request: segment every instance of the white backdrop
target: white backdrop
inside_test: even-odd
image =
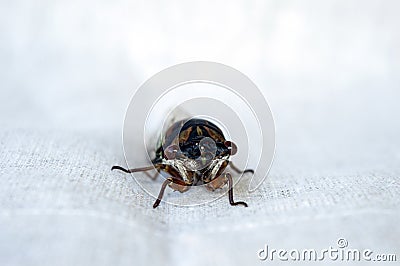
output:
[[[398,1],[241,1],[230,3],[219,1],[151,3],[147,1],[4,1],[0,1],[0,207],[0,260],[4,265],[107,264],[115,263],[129,265],[163,261],[175,265],[213,260],[217,263],[235,265],[257,263],[256,251],[266,243],[273,243],[276,248],[327,247],[339,237],[347,237],[351,246],[367,248],[399,254],[399,162],[400,37],[398,27],[400,22]],[[171,65],[194,60],[208,60],[227,64],[248,75],[262,90],[275,116],[277,143],[276,158],[269,179],[255,195],[248,195],[238,187],[237,197],[248,200],[249,209],[232,208],[223,200],[198,209],[172,207],[167,205],[152,211],[152,200],[128,176],[109,172],[109,167],[116,163],[123,164],[122,141],[121,137],[124,114],[134,90],[151,75]],[[205,247],[213,254],[207,256],[194,252]],[[171,192],[168,197],[179,197]]]

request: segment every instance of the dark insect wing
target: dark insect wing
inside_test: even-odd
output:
[[[198,145],[203,138],[207,137],[212,139],[217,147],[216,156],[224,155],[229,152],[224,144],[225,140],[223,132],[212,122],[202,119],[190,119],[188,120],[183,120],[173,123],[167,130],[167,131],[160,136],[156,150],[156,154],[155,159],[151,162],[155,163],[159,163],[163,158],[167,158],[164,153],[164,149],[175,144],[179,145],[179,148],[183,155],[191,159],[199,158],[200,152]]]
[[[161,134],[158,139],[156,150],[155,158],[152,161],[153,164],[157,163],[161,163],[162,159],[166,159],[166,157],[164,153],[164,146],[165,148],[171,145],[176,139],[179,134],[180,129],[183,123],[183,121],[179,121],[174,123],[169,127],[168,127],[165,133],[161,133]]]
[[[200,146],[200,142],[206,138],[213,140],[208,145],[210,153],[214,154],[218,156],[222,155],[228,151],[224,144],[225,138],[223,132],[216,125],[209,121],[202,119],[190,119],[184,123],[179,133],[179,149],[183,152],[185,156],[191,159],[196,159],[201,155]],[[214,146],[216,149],[214,152]]]

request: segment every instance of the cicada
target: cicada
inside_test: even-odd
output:
[[[184,192],[188,190],[193,186],[203,185],[208,189],[212,191],[223,187],[228,183],[228,195],[230,205],[242,205],[248,207],[247,203],[240,201],[234,201],[233,196],[233,182],[231,174],[226,170],[228,166],[237,173],[254,173],[253,169],[239,170],[230,160],[230,156],[237,154],[237,147],[232,141],[226,140],[222,130],[216,125],[208,120],[200,118],[193,118],[178,121],[174,123],[166,130],[165,134],[161,134],[155,153],[155,157],[152,161],[152,165],[150,166],[131,169],[126,169],[120,166],[113,166],[111,170],[118,169],[127,173],[140,172],[145,172],[156,169],[158,173],[164,174],[167,177],[162,185],[158,196],[153,206],[154,209],[160,204],[167,186],[177,191]]]

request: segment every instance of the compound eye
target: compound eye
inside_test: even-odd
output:
[[[170,160],[171,160],[175,159],[177,154],[179,150],[179,146],[174,144],[173,144],[169,146],[164,150],[164,152],[165,156]]]
[[[233,155],[237,153],[237,148],[236,144],[232,143],[234,142],[229,141],[225,141],[224,144],[228,149],[230,151],[230,155]]]
[[[212,138],[206,137],[205,137],[200,141],[199,145],[200,153],[203,154],[211,154],[215,155],[217,150],[217,147],[215,142]]]

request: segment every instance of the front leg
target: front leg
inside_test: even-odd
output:
[[[242,205],[246,207],[248,207],[247,203],[246,203],[242,201],[235,202],[233,199],[233,182],[232,177],[229,173],[225,173],[226,178],[227,176],[229,188],[228,193],[230,205],[234,206],[235,205]]]
[[[233,199],[233,182],[232,177],[230,173],[226,173],[220,176],[219,176],[211,181],[205,185],[207,189],[213,191],[219,188],[222,188],[227,182],[229,187],[228,193],[229,201],[232,206],[237,205],[242,205],[246,207],[248,207],[247,203],[241,201],[237,202],[236,203]]]
[[[156,164],[156,165],[131,169],[127,169],[120,166],[116,165],[111,168],[111,170],[120,170],[126,173],[143,172],[149,177],[153,180],[155,180],[157,177],[159,173],[157,171],[156,174],[153,176],[151,176],[147,171],[153,170],[156,169],[156,170],[160,168],[160,165]]]
[[[173,177],[168,177],[163,183],[158,196],[157,199],[153,205],[153,209],[154,208],[158,207],[161,201],[164,194],[165,188],[166,190],[167,185],[171,187],[172,189],[180,191],[181,193],[187,191],[190,187],[190,185],[185,183],[184,181],[172,178]]]
[[[167,178],[169,179],[166,179],[163,183],[158,196],[157,199],[153,205],[153,208],[156,208],[160,203],[164,194],[164,192],[166,188],[166,186],[170,184],[172,182],[171,179],[172,178]]]

